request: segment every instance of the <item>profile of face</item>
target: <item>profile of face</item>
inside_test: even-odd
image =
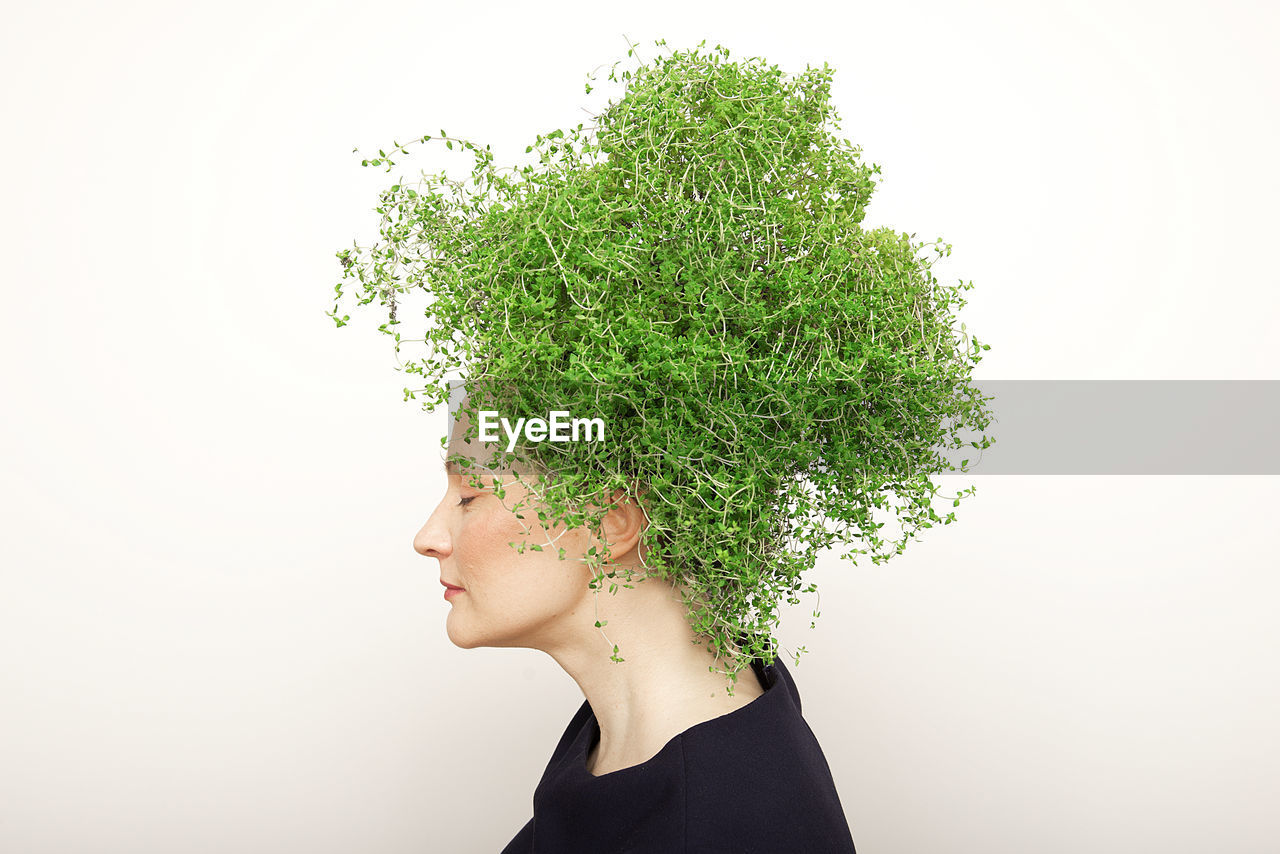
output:
[[[462,648],[489,647],[528,647],[546,650],[570,642],[574,634],[595,625],[595,605],[590,587],[591,571],[582,559],[594,541],[587,529],[544,528],[539,522],[529,487],[515,482],[510,472],[480,475],[477,487],[475,474],[462,474],[456,466],[446,465],[447,488],[438,505],[414,538],[415,552],[439,561],[440,582],[461,590],[444,592],[451,606],[445,626],[451,642]],[[629,549],[638,534],[631,509],[614,512],[605,529],[608,540]],[[459,440],[466,422],[458,422],[450,446],[450,461],[459,453],[478,460]],[[493,486],[500,479],[503,495],[500,499]],[[509,544],[527,544],[522,552]]]
[[[586,530],[543,529],[528,503],[518,512],[526,518],[517,518],[515,506],[529,497],[528,488],[503,477],[504,497],[495,494],[493,475],[482,476],[480,488],[472,485],[472,476],[450,472],[444,496],[414,539],[416,552],[438,559],[441,583],[462,589],[446,593],[451,606],[446,625],[449,640],[461,648],[516,646],[543,648],[568,639],[562,636],[591,611],[589,569],[580,560],[588,547]],[[521,553],[512,543],[527,545]],[[559,548],[565,548],[565,559],[559,559]],[[541,551],[526,547],[535,544],[543,546]]]

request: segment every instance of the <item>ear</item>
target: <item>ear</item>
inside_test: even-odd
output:
[[[647,521],[647,517],[644,511],[633,498],[627,496],[620,490],[615,490],[609,504],[609,508],[601,523],[608,553],[607,563],[618,563],[619,559],[636,549],[640,536]]]

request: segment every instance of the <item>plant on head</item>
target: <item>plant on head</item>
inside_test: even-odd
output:
[[[424,388],[403,390],[429,410],[449,401],[451,375],[465,375],[465,414],[474,425],[479,406],[536,417],[557,409],[604,419],[607,442],[523,443],[512,458],[531,465],[540,522],[598,530],[611,494],[641,502],[648,520],[643,536],[646,573],[668,579],[680,589],[695,633],[733,673],[754,657],[773,660],[780,605],[818,589],[803,580],[822,550],[839,545],[843,558],[888,561],[921,529],[955,520],[934,510],[934,476],[949,469],[940,449],[963,447],[959,431],[984,429],[992,419],[969,379],[986,346],[954,324],[969,284],[943,285],[930,270],[952,247],[937,240],[932,259],[918,254],[927,245],[886,227],[861,227],[880,167],[861,162],[861,149],[834,133],[841,125],[830,101],[830,66],[790,76],[759,58],[733,62],[723,46],[703,54],[704,42],[619,73],[615,62],[607,79],[626,84],[624,94],[596,115],[594,127],[551,131],[527,148],[539,161],[519,168],[495,168],[490,147],[444,134],[422,136],[474,154],[470,185],[439,173],[383,192],[382,244],[337,252],[344,272],[330,316],[343,327],[337,308],[347,279],[359,281],[362,306],[378,300],[390,313],[380,330],[402,348],[396,299],[416,288],[429,295],[424,355],[402,368],[425,378]],[[595,591],[633,582],[608,562],[607,548],[588,552]],[[894,516],[903,535],[884,540],[876,511]],[[383,150],[363,166],[395,165]],[[974,486],[948,497],[956,507]]]

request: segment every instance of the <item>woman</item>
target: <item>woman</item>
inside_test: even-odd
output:
[[[880,167],[862,162],[859,147],[837,136],[828,65],[791,76],[755,57],[735,63],[721,45],[707,55],[698,46],[623,72],[627,93],[595,115],[595,125],[537,135],[537,161],[507,173],[486,146],[440,133],[433,141],[468,150],[476,162],[470,183],[439,176],[412,187],[399,182],[383,194],[384,244],[338,252],[344,276],[390,311],[379,331],[426,354],[405,367],[425,383],[404,393],[430,410],[445,402],[456,370],[468,374],[468,393],[516,416],[568,412],[609,423],[609,442],[534,445],[526,461],[558,476],[536,496],[510,484],[450,471],[447,494],[415,539],[417,552],[437,559],[449,602],[448,635],[460,647],[513,646],[544,650],[577,682],[585,698],[553,752],[534,797],[534,814],[507,852],[853,852],[853,842],[824,756],[801,714],[799,694],[772,641],[781,603],[797,604],[819,553],[833,546],[879,563],[901,553],[921,529],[954,521],[935,512],[933,475],[950,469],[936,448],[962,448],[961,436],[991,421],[968,377],[987,346],[953,326],[964,288],[939,284],[912,233],[862,225]],[[400,336],[398,297],[420,288],[429,296],[423,337]],[[515,507],[532,497],[549,529],[527,529]],[[473,462],[462,420],[449,431],[469,465]],[[638,579],[601,595],[600,580],[630,573]],[[886,510],[902,536],[882,537]],[[612,495],[603,518],[588,509]],[[382,151],[368,165],[395,165]]]
[[[528,489],[501,475],[503,498],[494,493],[494,474],[482,475],[478,485],[450,461],[447,491],[413,542],[416,552],[439,560],[440,579],[451,607],[447,621],[448,638],[458,647],[525,647],[545,651],[577,682],[586,699],[569,723],[534,794],[534,815],[503,852],[577,852],[854,852],[854,843],[824,754],[803,718],[795,683],[779,659],[769,664],[758,658],[730,694],[707,646],[697,643],[680,594],[671,582],[645,574],[641,535],[647,520],[644,508],[618,494],[601,522],[613,569],[632,569],[637,583],[597,597],[584,558],[594,539],[586,528],[548,530],[517,518],[514,507],[530,497]],[[567,550],[563,561],[554,548],[517,552],[510,543],[552,543]],[[598,623],[608,625],[608,638],[627,652],[622,662],[614,662]],[[454,431],[450,460],[464,450],[465,418]]]

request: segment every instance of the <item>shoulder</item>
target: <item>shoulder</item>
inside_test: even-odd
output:
[[[752,840],[764,851],[853,852],[852,837],[826,758],[814,734],[802,716],[798,690],[782,661],[776,660],[769,667],[758,661],[753,665],[766,685],[766,692],[736,712],[687,731],[682,741],[685,769],[690,850],[712,850],[727,839]]]
[[[590,725],[594,719],[592,710],[588,702],[584,700],[567,725],[552,753],[549,766],[553,766],[561,760],[573,749],[580,738],[585,736]]]

